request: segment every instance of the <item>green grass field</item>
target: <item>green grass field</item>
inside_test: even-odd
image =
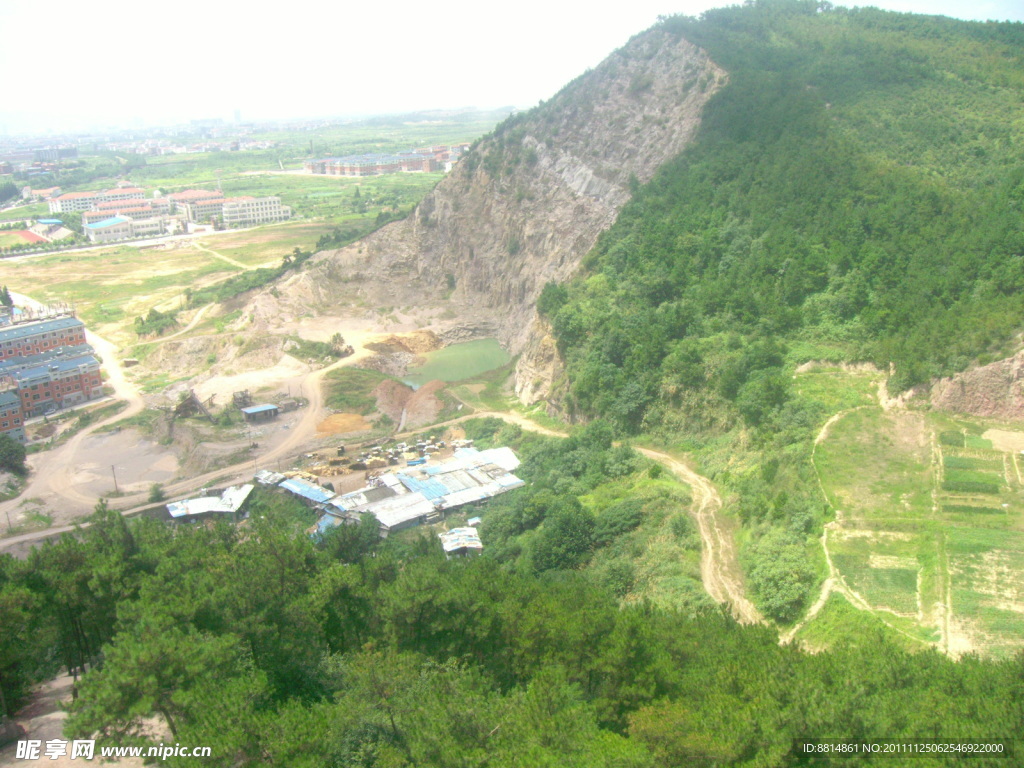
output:
[[[23,245],[27,244],[29,242],[16,231],[0,231],[0,249]]]

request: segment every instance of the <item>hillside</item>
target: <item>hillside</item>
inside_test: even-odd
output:
[[[281,317],[314,311],[325,315],[372,311],[381,307],[405,309],[441,333],[454,328],[461,334],[496,335],[515,353],[522,348],[538,294],[546,281],[568,279],[631,195],[631,187],[650,180],[661,165],[679,153],[695,135],[703,106],[725,78],[721,70],[690,42],[661,30],[643,33],[539,107],[511,117],[475,145],[468,157],[451,172],[407,219],[389,225],[352,247],[320,253],[306,272],[257,297],[248,309],[260,327],[274,328]]]
[[[801,0],[777,0],[662,20],[543,105],[501,123],[407,218],[346,249],[318,254],[310,268],[259,296],[247,308],[257,327],[272,330],[285,319],[313,312],[380,314],[437,331],[444,342],[492,334],[519,356],[514,385],[519,398],[573,423],[606,419],[617,433],[695,454],[705,472],[728,493],[727,509],[742,523],[740,550],[751,593],[764,613],[784,625],[799,620],[831,573],[821,542],[840,514],[818,478],[813,459],[815,440],[842,407],[889,407],[891,396],[949,376],[932,398],[939,407],[990,416],[1018,416],[1017,365],[1013,360],[964,376],[961,372],[1013,354],[1024,319],[1024,25],[967,22],[866,9],[849,10]],[[935,486],[930,492],[954,508],[990,509],[996,499],[948,497]],[[1019,498],[1000,498],[1011,518],[998,524],[1024,531]],[[830,379],[803,370],[814,361],[831,363]],[[876,372],[864,377],[844,377],[851,362]],[[922,440],[937,441],[935,420],[917,432]],[[937,611],[920,609],[918,623],[942,622]],[[937,642],[926,632],[912,635],[950,648],[947,627]],[[970,522],[989,530],[994,518],[973,516]],[[924,549],[944,552],[941,540]]]
[[[1011,354],[1024,324],[1024,164],[1024,25],[968,23],[870,10],[818,9],[814,3],[780,2],[709,12],[702,19],[670,18],[659,28],[698,43],[728,72],[729,83],[708,102],[696,140],[635,194],[571,282],[546,286],[537,304],[566,370],[554,387],[533,392],[573,421],[610,420],[620,433],[697,453],[703,469],[730,494],[732,512],[743,524],[741,555],[752,595],[763,612],[784,625],[800,619],[820,587],[823,600],[833,588],[908,636],[956,653],[969,648],[1008,653],[1020,643],[1022,607],[993,586],[1000,578],[1020,579],[1024,511],[1012,455],[981,443],[973,455],[942,455],[940,433],[982,432],[990,425],[884,415],[896,403],[885,397]],[[1017,363],[1012,360],[943,382],[932,399],[937,406],[988,416],[1018,416]],[[850,470],[841,483],[814,460],[820,442],[831,466]],[[847,441],[828,440],[828,424],[835,421]],[[822,374],[806,368],[812,360],[832,363]]]

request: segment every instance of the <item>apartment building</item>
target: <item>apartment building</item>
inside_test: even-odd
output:
[[[103,393],[99,361],[92,354],[69,358],[57,358],[36,367],[12,372],[8,375],[15,386],[24,417],[28,418],[101,397]]]
[[[86,343],[84,323],[73,316],[62,316],[54,318],[0,327],[0,361],[45,353],[53,354],[54,350],[63,347],[82,345]]]
[[[6,435],[23,444],[26,440],[24,425],[24,419],[21,406],[21,401],[16,393],[8,391],[0,393],[0,435]]]
[[[64,193],[52,199],[48,203],[50,213],[70,213],[81,212],[96,209],[100,204],[111,202],[118,203],[130,200],[145,200],[144,190],[134,187],[97,191]]]

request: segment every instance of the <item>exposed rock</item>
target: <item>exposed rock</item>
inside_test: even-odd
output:
[[[530,405],[550,396],[555,381],[560,377],[564,370],[554,337],[549,334],[549,325],[538,319],[535,324],[536,340],[516,364],[515,393],[522,403]]]
[[[931,388],[931,404],[940,409],[979,416],[1011,420],[1024,420],[1024,349],[1013,356],[987,365],[974,368],[936,382]]]
[[[413,394],[412,388],[393,380],[384,380],[373,391],[376,401],[377,410],[389,416],[396,424],[400,422],[402,413],[408,401]]]
[[[524,352],[517,389],[530,399],[544,396],[557,368],[543,327],[533,327],[535,301],[546,281],[566,281],[630,197],[631,184],[647,182],[661,165],[679,153],[694,136],[703,106],[724,80],[724,73],[691,43],[658,29],[637,35],[595,69],[576,79],[546,104],[508,120],[476,146],[406,220],[389,225],[349,248],[317,254],[303,271],[255,297],[246,310],[257,328],[266,328],[311,311],[338,313],[339,307],[406,307],[446,309],[432,327],[446,343],[494,335],[513,353]]]

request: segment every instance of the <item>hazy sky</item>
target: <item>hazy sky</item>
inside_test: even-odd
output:
[[[624,0],[600,10],[592,3],[527,0],[505,3],[466,2],[431,3],[294,0],[272,3],[181,0],[160,4],[107,0],[88,3],[59,0],[0,0],[0,28],[5,32],[0,51],[0,82],[5,96],[0,112],[0,131],[67,129],[100,125],[150,125],[204,117],[231,118],[237,108],[244,119],[382,113],[434,107],[533,105],[552,94],[665,14],[694,14],[729,3],[710,0]],[[869,4],[894,10],[947,15],[965,19],[1024,20],[1023,0],[882,0]]]

